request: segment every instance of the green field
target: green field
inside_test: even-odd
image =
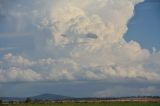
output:
[[[10,105],[12,104],[8,105],[1,105],[4,106],[160,106],[160,103],[156,103],[146,102],[148,103],[142,102],[143,103],[137,102],[107,102],[105,103],[54,103],[50,104],[52,103],[48,104],[16,104]]]

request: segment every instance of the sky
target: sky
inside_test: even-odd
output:
[[[128,24],[129,29],[128,30],[125,36],[125,38],[127,41],[132,40],[134,40],[140,43],[141,45],[141,47],[149,49],[149,50],[153,50],[153,48],[160,49],[160,40],[159,36],[160,30],[159,32],[160,26],[160,20],[159,22],[160,15],[159,11],[160,7],[160,1],[158,0],[146,0],[145,2],[137,5],[135,9],[135,16],[133,17],[132,18]],[[144,39],[145,37],[145,41]]]
[[[160,15],[159,11],[160,7],[160,0],[82,0],[37,0],[13,0],[0,0],[0,96],[16,96],[21,97],[32,96],[47,93],[57,94],[75,97],[109,97],[132,96],[160,96],[160,48],[160,29]]]

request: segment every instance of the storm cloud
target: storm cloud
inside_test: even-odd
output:
[[[33,50],[29,50],[18,52],[7,52],[1,57],[0,66],[1,64],[0,75],[0,82],[17,82],[56,81],[61,81],[66,80],[70,81],[99,80],[103,80],[112,81],[112,79],[119,81],[127,79],[134,80],[145,80],[153,82],[160,81],[160,52],[158,51],[153,53],[146,49],[143,49],[138,42],[134,41],[126,42],[124,36],[127,30],[127,25],[129,21],[134,15],[134,9],[136,4],[143,2],[143,0],[85,0],[81,1],[77,0],[37,0],[39,1],[31,0],[26,1],[18,0],[13,1],[9,0],[0,0],[0,21],[2,22],[0,32],[0,37],[8,39],[15,38],[20,38],[25,40],[26,36],[30,38],[32,42],[19,43],[18,45],[31,45]],[[24,49],[26,46],[22,46]]]

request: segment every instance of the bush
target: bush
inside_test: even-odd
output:
[[[4,101],[0,100],[0,104],[4,103],[2,102]]]
[[[26,98],[25,103],[31,103],[32,101],[32,99],[30,98]]]

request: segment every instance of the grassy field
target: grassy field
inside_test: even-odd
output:
[[[137,102],[107,102],[105,103],[60,103],[46,104],[20,104],[10,105],[12,104],[8,105],[1,105],[4,106],[160,106],[160,103],[156,103],[146,102],[148,103],[142,102],[143,103]]]

